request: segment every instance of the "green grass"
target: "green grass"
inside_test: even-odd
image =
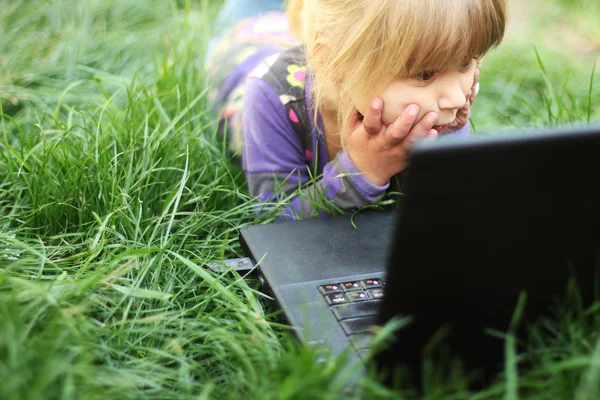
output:
[[[227,155],[225,144],[218,138],[206,95],[208,83],[201,67],[216,3],[182,1],[142,3],[131,0],[0,1],[0,379],[1,399],[71,398],[180,399],[244,398],[281,399],[330,398],[399,398],[367,377],[353,394],[344,390],[353,379],[344,368],[344,357],[317,364],[318,352],[297,345],[253,280],[231,274],[219,276],[203,268],[203,264],[241,255],[236,232],[245,225],[272,221],[273,215],[256,216],[239,165]],[[442,365],[429,363],[425,399],[598,398],[600,374],[597,308],[585,309],[579,304],[576,288],[546,320],[532,328],[528,338],[507,336],[507,365],[497,382],[475,394],[466,389],[467,377]],[[600,120],[600,89],[592,83],[593,57],[574,58],[533,42],[526,45],[509,40],[504,47],[486,60],[482,74],[482,91],[472,118],[479,131],[538,125],[569,124]],[[409,388],[401,389],[406,398],[415,398]],[[524,368],[526,360],[535,367]]]
[[[499,50],[493,52],[485,58],[480,79],[481,91],[471,119],[479,130],[489,132],[500,128],[507,129],[531,126],[565,125],[600,120],[600,92],[598,88],[600,71],[594,66],[600,62],[600,33],[597,22],[600,11],[598,2],[583,0],[533,0],[529,2],[511,1],[512,15],[505,39]],[[595,84],[595,90],[589,90]],[[594,27],[591,32],[588,26]]]

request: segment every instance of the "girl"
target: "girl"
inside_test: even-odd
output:
[[[503,39],[507,10],[506,0],[292,0],[288,4],[289,26],[296,36],[291,35],[281,13],[269,13],[257,18],[244,20],[225,36],[214,57],[215,104],[222,112],[222,120],[233,143],[241,147],[243,167],[247,177],[250,193],[266,204],[282,198],[288,202],[281,215],[282,220],[328,215],[337,210],[356,208],[379,202],[390,188],[390,182],[407,167],[407,152],[414,140],[435,138],[439,135],[465,136],[469,132],[468,114],[476,93],[479,59]]]

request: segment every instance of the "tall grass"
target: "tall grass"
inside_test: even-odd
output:
[[[240,255],[237,232],[243,225],[272,221],[273,215],[256,216],[237,160],[231,159],[218,135],[206,94],[208,83],[201,68],[215,3],[180,1],[141,4],[132,0],[0,1],[0,382],[0,399],[69,398],[201,398],[301,399],[310,398],[417,398],[409,387],[394,393],[368,377],[356,382],[341,356],[319,363],[320,352],[296,344],[256,282],[232,273],[219,275],[203,268],[204,264]],[[478,394],[467,390],[468,377],[448,370],[447,366],[432,365],[424,398],[529,398],[544,399],[597,397],[600,356],[596,308],[583,309],[572,296],[553,316],[531,330],[530,338],[512,338],[524,346],[509,346],[506,374]],[[497,60],[512,58],[510,51],[495,54],[486,66],[484,89],[474,121],[483,127],[577,122],[598,117],[599,91],[587,81],[586,91],[563,90],[563,67],[547,62],[542,52],[538,61],[531,50],[532,68],[507,70]],[[573,76],[590,78],[592,65],[573,69]],[[533,107],[514,107],[522,100]]]
[[[524,48],[520,45],[510,46],[510,41],[507,46],[487,57],[484,62],[480,79],[481,91],[474,106],[472,120],[479,131],[490,133],[497,129],[515,129],[534,126],[549,126],[581,124],[600,120],[600,91],[597,87],[600,76],[595,60],[574,60],[546,48],[538,48],[532,45]]]

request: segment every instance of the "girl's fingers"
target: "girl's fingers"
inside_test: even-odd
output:
[[[429,141],[435,140],[438,136],[438,132],[435,129],[431,129],[429,133],[425,136],[425,139]]]
[[[469,106],[472,105],[479,92],[480,86],[481,85],[477,82],[472,88],[467,97],[468,101],[467,105]]]
[[[467,122],[469,118],[470,109],[469,105],[466,106],[462,108],[464,109],[459,110],[454,121],[450,124],[448,125],[447,130],[450,132],[457,130],[463,127]]]
[[[346,128],[345,133],[345,137],[350,137],[357,129],[362,123],[362,121],[358,112],[355,112],[351,117],[350,122]]]
[[[433,127],[439,118],[438,114],[434,112],[430,112],[423,117],[420,122],[411,129],[407,138],[408,138],[410,142],[423,138],[431,133]]]
[[[386,133],[386,139],[390,140],[390,145],[394,146],[403,141],[409,133],[414,125],[418,115],[419,111],[419,106],[415,104],[407,106],[400,116],[396,119],[392,125],[390,125]]]
[[[480,86],[479,82],[478,81],[479,73],[480,75],[479,69],[476,69],[474,77],[474,83],[467,97],[468,99],[469,104],[472,105],[475,99],[479,92]]]
[[[383,101],[377,98],[372,101],[369,109],[364,117],[363,122],[364,129],[370,134],[376,135],[382,130],[383,126],[382,119],[383,105]]]

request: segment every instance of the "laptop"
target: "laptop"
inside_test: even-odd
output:
[[[368,356],[374,329],[394,318],[410,317],[410,323],[395,332],[392,343],[374,358],[379,371],[390,373],[400,367],[410,370],[417,382],[421,377],[423,358],[431,348],[431,343],[442,334],[444,346],[461,359],[467,371],[478,370],[486,380],[503,366],[505,341],[490,332],[505,332],[516,329],[511,323],[521,294],[526,292],[524,313],[520,319],[519,328],[535,322],[540,316],[549,315],[564,296],[569,280],[576,279],[585,305],[597,299],[600,262],[600,125],[579,128],[540,130],[418,143],[411,155],[410,169],[400,207],[396,210],[247,227],[240,231],[241,243],[247,254],[257,265],[259,279],[265,291],[272,296],[296,334],[305,343],[324,347],[334,354],[350,351],[352,362],[358,362]]]

